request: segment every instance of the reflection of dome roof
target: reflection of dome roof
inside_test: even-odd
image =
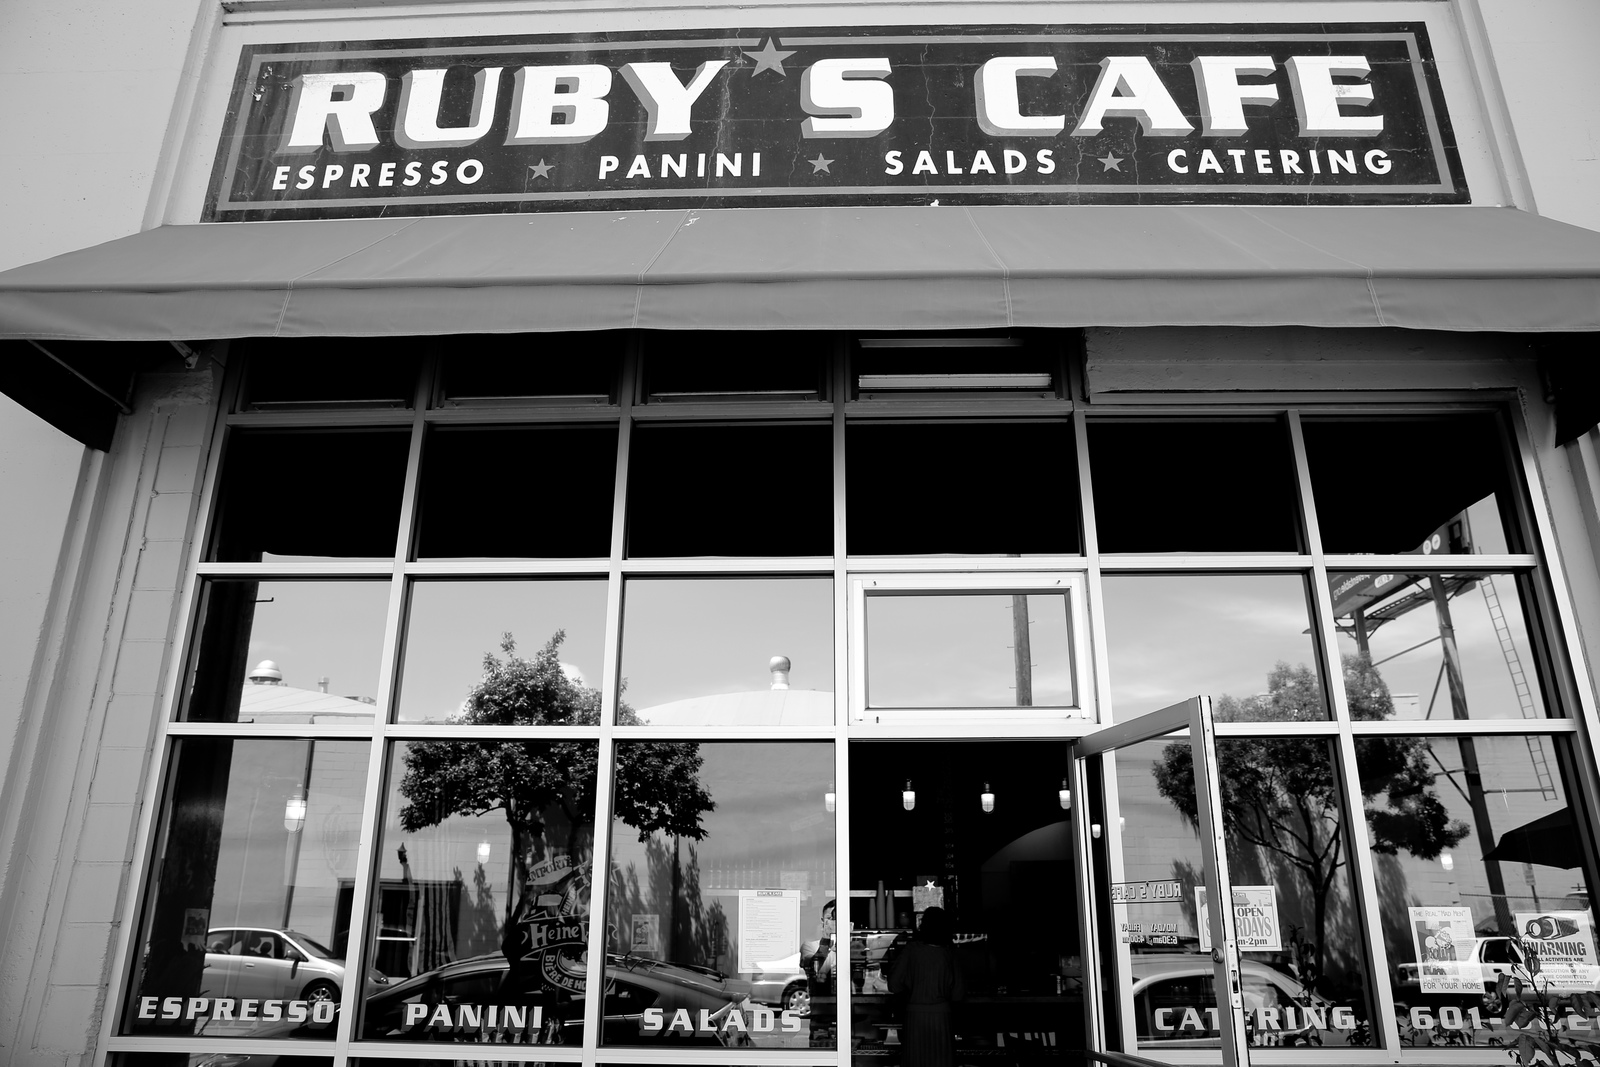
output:
[[[339,722],[372,722],[376,705],[357,699],[286,686],[279,682],[270,684],[246,684],[241,693],[238,722],[270,722],[296,724]]]
[[[766,689],[689,698],[638,710],[637,714],[644,724],[662,726],[752,725],[798,725],[821,726],[832,725],[834,720],[834,693],[825,691],[782,689]]]
[[[253,684],[281,684],[284,676],[275,661],[268,659],[260,662],[248,675],[248,680]]]

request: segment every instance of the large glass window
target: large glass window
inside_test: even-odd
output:
[[[366,1038],[483,1044],[582,1044],[598,750],[595,742],[435,740],[401,743],[391,753],[387,800],[370,923],[369,956],[390,980],[366,999],[360,1030]],[[572,683],[550,694],[534,674],[502,676],[479,699],[507,703],[566,703],[576,713],[589,697]]]
[[[138,1035],[331,1039],[340,995],[348,983],[358,980],[363,996],[381,991],[389,979],[372,967],[357,972],[349,935],[369,745],[358,741],[188,738],[176,741],[137,939],[138,953],[132,987],[125,1004],[120,1033]]]
[[[551,686],[557,685],[556,672],[578,685],[598,690],[602,675],[606,587],[604,580],[476,581],[419,581],[411,587],[398,721],[483,725],[570,725],[598,723],[598,693],[580,709],[557,706],[495,706],[484,703],[485,686],[501,674],[521,669],[536,673],[543,663]]]
[[[835,1046],[834,973],[839,963],[833,802],[834,748],[829,742],[747,743],[632,741],[618,743],[608,904],[607,989],[602,1044],[666,1048],[831,1048]]]
[[[1428,736],[1358,737],[1355,751],[1375,854],[1375,878],[1382,909],[1379,918],[1391,968],[1389,976],[1405,1042],[1415,1045],[1510,1045],[1514,1038],[1502,1021],[1508,1004],[1497,983],[1502,974],[1521,979],[1524,987],[1509,994],[1533,1008],[1547,1009],[1570,1038],[1592,1046],[1597,1033],[1588,1023],[1567,1018],[1572,994],[1600,992],[1589,856],[1583,823],[1567,785],[1568,744],[1552,736]]]
[[[1331,572],[1328,579],[1345,667],[1345,687],[1353,718],[1364,719],[1468,719],[1543,718],[1547,713],[1536,657],[1521,599],[1525,581],[1506,574]]]
[[[1304,577],[1290,574],[1268,575],[1117,575],[1107,575],[1103,581],[1112,693],[1117,717],[1122,720],[1202,694],[1213,697],[1217,721],[1309,721],[1329,718],[1317,657]]]
[[[200,642],[183,709],[186,719],[203,722],[281,723],[365,723],[373,720],[379,687],[385,614],[390,593],[387,582],[323,582],[212,580],[203,587]]]
[[[833,722],[832,580],[827,578],[631,579],[625,587],[620,724],[691,728],[733,723],[797,726],[827,725]]]

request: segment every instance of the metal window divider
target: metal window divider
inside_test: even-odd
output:
[[[1364,943],[1369,979],[1372,985],[1371,1007],[1378,1017],[1370,1022],[1371,1033],[1383,1035],[1383,1048],[1398,1050],[1399,1038],[1386,949],[1380,919],[1382,915],[1358,769],[1353,729],[1343,678],[1325,556],[1322,545],[1300,413],[1292,408],[1287,416],[1293,450],[1304,535],[1312,555],[1311,588],[1317,645],[1321,651],[1327,697],[1338,732],[1335,741],[1337,752],[1332,769],[1339,783],[1355,890],[1360,899],[1356,911]]]
[[[387,727],[394,714],[394,703],[401,666],[399,661],[405,620],[406,586],[405,565],[414,542],[425,426],[424,419],[437,369],[437,357],[427,355],[414,385],[412,419],[397,532],[380,662],[382,666],[369,746],[369,759],[361,819],[348,936],[356,942],[346,948],[346,958],[357,961],[356,981],[346,980],[341,991],[340,1017],[335,1038],[335,1048],[341,1055],[350,1048],[365,986],[364,976],[374,964],[375,938],[369,948],[368,919],[380,891],[375,873],[381,869],[382,816],[387,764]]]
[[[834,759],[835,773],[835,935],[835,1062],[842,1067],[849,1067],[852,1047],[854,990],[851,980],[852,926],[850,900],[850,816],[852,798],[849,786],[851,717],[850,710],[850,601],[847,562],[847,469],[845,461],[846,401],[850,391],[849,338],[841,334],[834,337],[830,402],[832,406],[833,534]]]

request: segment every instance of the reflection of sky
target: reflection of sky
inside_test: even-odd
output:
[[[1268,674],[1278,660],[1297,665],[1315,663],[1303,580],[1298,575],[1232,575],[1144,576],[1108,575],[1103,579],[1111,686],[1115,712],[1118,719],[1161,708],[1196,695],[1244,697],[1266,691]]]
[[[1439,678],[1442,656],[1438,615],[1431,601],[1425,601],[1407,613],[1383,625],[1368,641],[1372,658],[1395,700],[1397,718],[1451,719],[1453,714],[1448,685]],[[1523,714],[1481,585],[1455,595],[1448,603],[1460,655],[1469,718],[1518,718]],[[1530,689],[1535,717],[1544,713],[1530,645],[1514,579],[1503,575],[1493,581],[1516,654]],[[1357,649],[1353,637],[1340,636],[1340,654],[1353,655]],[[1406,590],[1427,589],[1426,582]],[[1330,575],[1330,582],[1338,583],[1340,575]]]
[[[796,579],[636,579],[628,582],[624,596],[624,625],[621,674],[627,685],[622,699],[638,710],[696,696],[768,689],[772,681],[768,665],[773,656],[786,655],[792,662],[790,685],[795,689],[833,691],[832,581],[828,578]]]
[[[319,678],[329,678],[329,693],[354,697],[376,697],[384,626],[390,587],[388,582],[266,582],[260,582],[248,649],[248,671],[265,658],[277,661],[285,685],[315,691]]]
[[[1012,595],[882,596],[867,598],[868,703],[876,707],[999,707],[1016,705],[1013,606]],[[1062,595],[1029,595],[1028,601],[1034,706],[1064,706],[1072,703],[1071,657],[1068,640],[1066,598]]]
[[[532,658],[559,628],[567,633],[559,653],[561,661],[577,668],[587,686],[600,687],[603,660],[606,584],[603,580],[579,581],[418,582],[413,586],[399,719],[404,720],[441,719],[458,710],[470,689],[482,678],[485,653],[504,658],[500,648],[503,633],[512,633],[518,657]]]

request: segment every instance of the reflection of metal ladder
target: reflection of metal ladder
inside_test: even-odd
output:
[[[1538,717],[1538,711],[1492,577],[1486,574],[1479,584],[1505,660],[1507,665],[1523,718],[1530,719]],[[1545,799],[1557,799],[1557,793],[1543,747],[1538,738],[1528,735],[1525,739],[1540,791]]]

